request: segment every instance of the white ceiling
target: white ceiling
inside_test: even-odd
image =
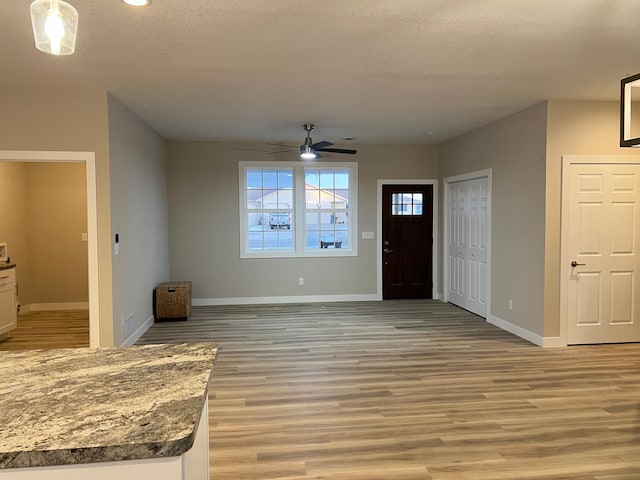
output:
[[[38,52],[33,45],[28,0],[1,0],[0,5],[0,87],[98,87],[110,91],[167,139],[254,141],[303,141],[302,123],[315,123],[314,139],[338,142],[345,137],[357,137],[356,143],[430,143],[445,140],[546,99],[618,100],[620,78],[640,71],[640,0],[156,0],[147,8],[133,8],[117,0],[67,0],[79,10],[80,22],[75,56],[55,57]]]

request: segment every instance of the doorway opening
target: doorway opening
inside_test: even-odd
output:
[[[67,163],[72,162],[82,162],[85,166],[86,183],[87,221],[88,282],[89,310],[89,347],[98,347],[100,343],[100,336],[98,268],[97,221],[97,201],[95,152],[34,151],[18,151],[0,150],[0,162],[36,162],[40,163],[55,162]]]

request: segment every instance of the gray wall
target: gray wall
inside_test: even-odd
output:
[[[358,161],[359,244],[357,257],[252,259],[241,259],[239,241],[239,161],[264,160],[298,160],[296,154],[276,157],[238,149],[264,149],[264,144],[255,143],[237,144],[206,142],[170,142],[168,171],[171,275],[173,280],[192,280],[194,299],[219,299],[245,297],[368,295],[376,295],[376,240],[361,240],[360,231],[376,231],[376,199],[378,179],[438,179],[437,148],[433,145],[357,145],[358,153],[355,157],[335,155],[330,161]],[[298,286],[298,277],[305,277],[305,286]]]
[[[169,280],[168,214],[166,178],[166,144],[163,139],[113,96],[108,97],[110,166],[111,216],[112,235],[119,234],[120,240],[119,255],[113,257],[112,270],[113,282],[114,344],[119,345],[125,341],[125,333],[121,318],[134,314],[133,332],[152,316],[152,290],[158,283]]]
[[[545,161],[547,114],[547,103],[542,103],[444,143],[439,147],[441,178],[486,169],[492,168],[491,285],[491,310],[489,314],[540,335],[543,335],[544,315],[545,202]],[[508,310],[508,299],[513,299],[513,310]]]

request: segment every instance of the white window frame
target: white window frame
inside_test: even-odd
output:
[[[239,212],[240,234],[240,258],[281,258],[357,256],[358,244],[358,212],[357,199],[358,171],[356,162],[280,162],[244,161],[239,163]],[[294,180],[293,189],[293,223],[292,227],[293,235],[293,250],[259,250],[253,251],[248,249],[248,229],[247,220],[248,210],[246,175],[247,169],[257,169],[286,168],[293,169]],[[348,248],[328,248],[306,249],[306,203],[305,168],[316,170],[342,170],[346,169],[350,170],[349,181],[349,213]]]

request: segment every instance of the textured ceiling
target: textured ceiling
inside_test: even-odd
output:
[[[314,140],[338,141],[345,137],[357,137],[355,143],[421,143],[442,141],[547,99],[618,100],[620,78],[640,71],[640,1],[631,0],[156,0],[147,8],[133,8],[117,0],[70,0],[81,16],[75,56],[54,57],[40,53],[34,48],[29,16],[29,0],[1,0],[0,5],[0,87],[98,87],[110,91],[167,139],[254,141],[303,141],[302,123],[315,123]]]

